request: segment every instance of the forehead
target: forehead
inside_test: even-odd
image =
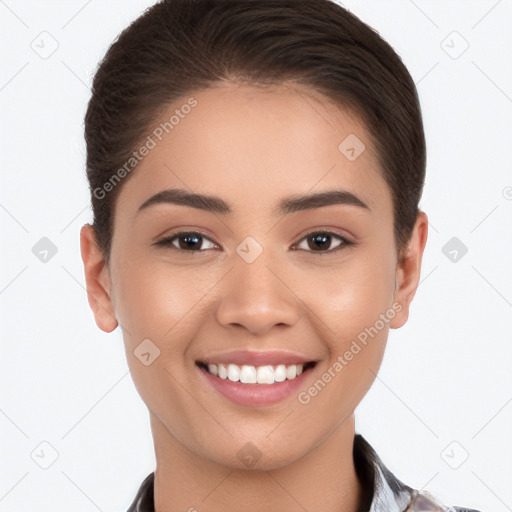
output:
[[[118,201],[126,216],[134,217],[137,209],[147,198],[167,188],[181,188],[193,192],[223,197],[232,206],[235,213],[261,209],[266,204],[271,209],[284,197],[340,188],[355,194],[373,209],[389,208],[391,201],[390,192],[382,176],[376,153],[366,129],[357,116],[301,89],[288,86],[264,88],[248,85],[230,85],[200,90],[171,104],[148,132],[154,146],[141,160],[120,194]],[[190,108],[183,105],[196,105]]]

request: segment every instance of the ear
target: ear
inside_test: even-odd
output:
[[[402,306],[400,310],[390,322],[390,328],[399,328],[405,324],[409,315],[409,308],[418,286],[420,279],[422,257],[427,240],[428,228],[428,220],[427,216],[423,211],[419,211],[411,236],[410,241],[404,249],[401,257],[397,263],[396,270],[395,302]]]
[[[112,288],[109,270],[102,253],[97,244],[93,226],[89,224],[82,225],[80,233],[80,245],[81,257],[84,265],[84,269],[88,302],[93,313],[97,326],[102,330],[108,333],[113,331],[118,325],[113,303],[111,299],[111,292]]]

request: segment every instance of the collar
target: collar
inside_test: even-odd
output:
[[[353,455],[355,468],[359,479],[366,490],[367,500],[363,505],[363,510],[369,510],[369,512],[405,512],[411,503],[414,495],[414,490],[404,484],[393,475],[386,467],[371,445],[366,440],[361,434],[356,434],[354,440]]]
[[[411,512],[415,511],[436,512],[458,512],[455,508],[443,506],[437,499],[427,492],[420,492],[411,488],[403,483],[388,470],[372,447],[361,434],[356,434],[354,438],[353,455],[356,472],[366,492],[367,500],[362,509],[372,512]],[[154,472],[152,472],[143,481],[133,502],[127,512],[155,512],[154,503]]]

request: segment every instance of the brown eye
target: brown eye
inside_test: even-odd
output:
[[[300,244],[295,247],[308,252],[333,252],[351,244],[347,239],[338,234],[327,231],[318,231],[310,233],[302,239]],[[332,247],[333,239],[338,241],[337,245],[333,248]],[[299,245],[302,244],[302,247]]]
[[[181,231],[173,234],[161,240],[156,243],[157,246],[169,247],[191,252],[198,252],[206,249],[200,249],[204,242],[204,241],[208,241],[212,244],[213,248],[218,247],[206,237],[199,232],[191,232]]]

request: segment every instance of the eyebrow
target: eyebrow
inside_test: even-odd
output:
[[[336,189],[302,196],[291,196],[283,200],[279,203],[278,208],[271,211],[275,215],[284,215],[300,211],[341,204],[342,205],[350,205],[370,210],[370,207],[358,197],[352,193],[341,189]],[[157,193],[145,201],[138,209],[137,214],[142,211],[153,205],[160,204],[174,204],[198,209],[225,215],[230,215],[234,212],[229,205],[221,198],[214,196],[192,193],[182,189],[167,189]]]

